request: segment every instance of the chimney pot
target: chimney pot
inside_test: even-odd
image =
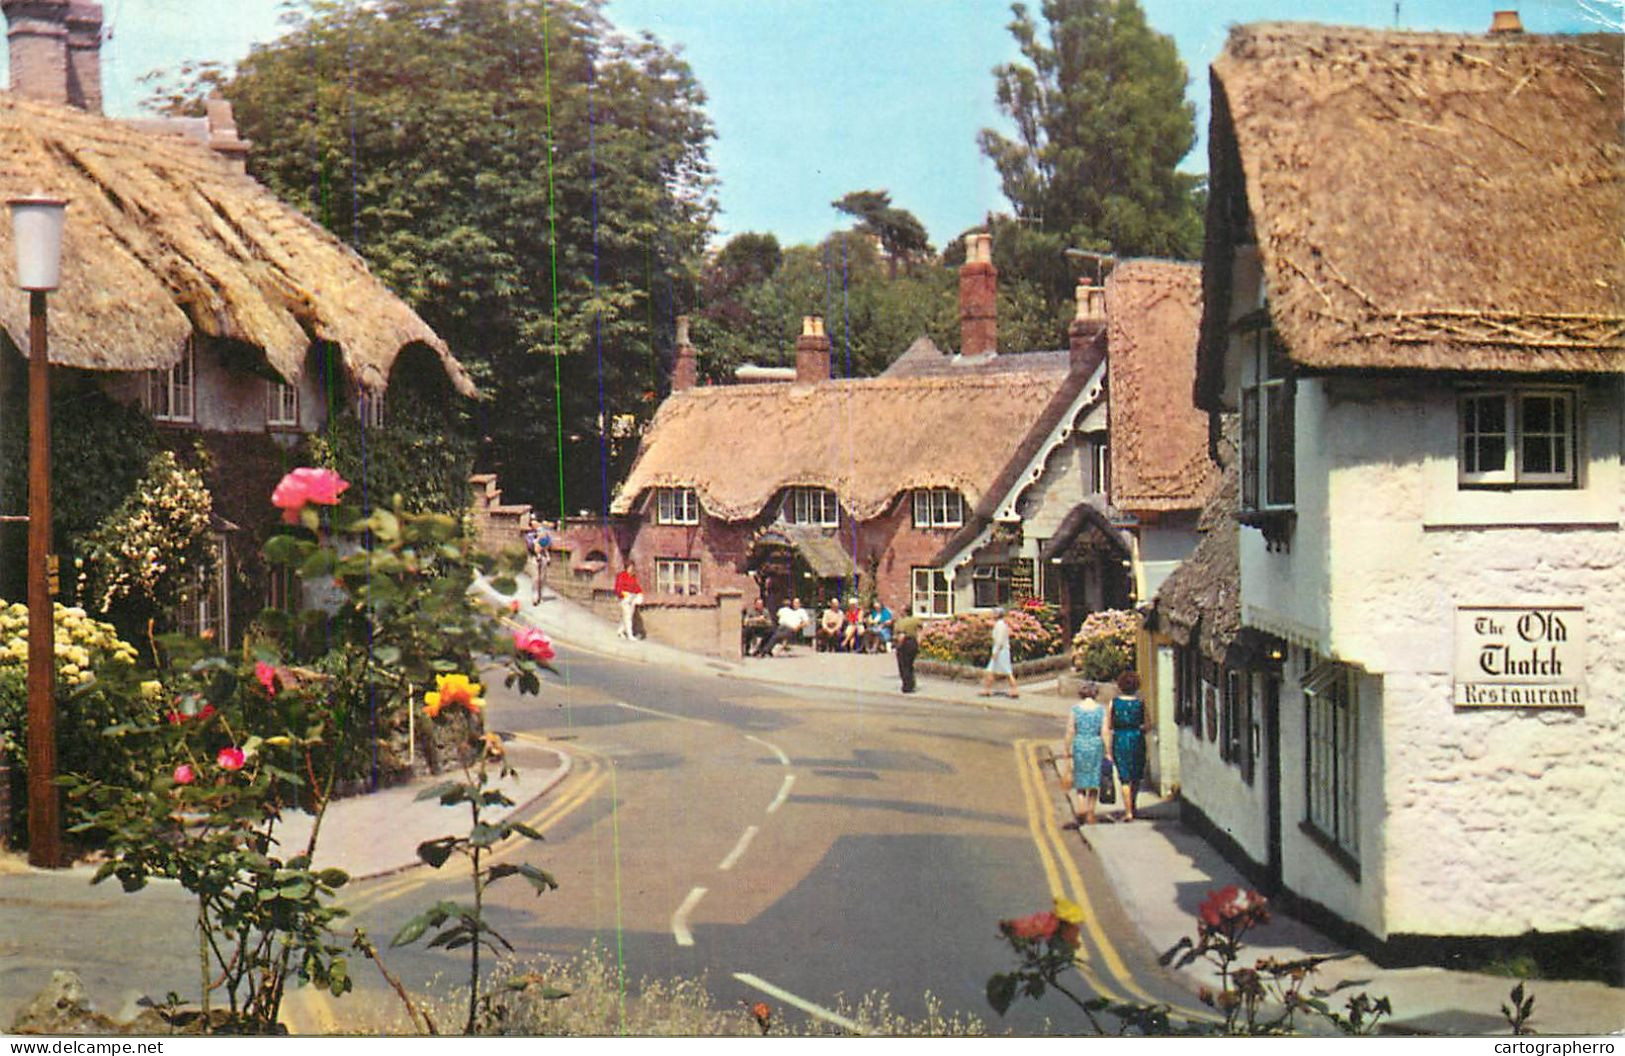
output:
[[[246,173],[246,160],[252,144],[238,137],[232,104],[218,92],[212,92],[205,101],[205,113],[208,130],[208,141],[211,148],[227,160],[235,171],[241,174]]]
[[[693,388],[697,382],[697,350],[690,341],[689,332],[690,318],[684,314],[676,318],[676,345],[671,384],[671,392],[679,392]]]
[[[1074,318],[1068,328],[1071,369],[1092,371],[1098,363],[1097,352],[1107,324],[1105,288],[1091,284],[1087,279],[1080,279],[1075,290],[1076,305]]]
[[[1491,26],[1488,32],[1492,35],[1522,34],[1524,30],[1518,10],[1499,10],[1494,12]]]
[[[796,339],[796,384],[814,384],[829,380],[831,364],[831,342],[825,332],[824,321],[820,315],[804,316],[801,336]]]
[[[960,310],[961,332],[960,355],[970,357],[996,353],[997,343],[996,321],[997,271],[992,262],[991,234],[978,232],[966,236],[967,261],[960,271]]]

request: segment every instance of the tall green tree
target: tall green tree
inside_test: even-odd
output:
[[[1200,253],[1202,218],[1198,208],[1203,178],[1175,170],[1195,141],[1194,107],[1184,96],[1188,75],[1171,38],[1150,28],[1138,0],[1042,0],[1038,19],[1021,3],[1014,4],[1010,29],[1025,59],[995,68],[997,106],[1015,123],[1015,137],[984,129],[979,144],[1000,171],[1004,193],[1014,207],[1020,230],[1005,240],[1018,258],[1058,258],[1061,249],[1072,247],[1111,251],[1124,256],[1163,256],[1193,259]]]
[[[832,207],[859,220],[859,229],[878,239],[887,259],[890,275],[895,278],[899,262],[912,274],[914,262],[930,254],[931,249],[925,227],[912,212],[892,205],[889,192],[883,189],[854,191],[833,202]]]
[[[616,32],[590,0],[308,0],[283,37],[256,49],[221,86],[251,142],[250,172],[354,246],[380,278],[403,296],[467,363],[488,398],[474,408],[481,466],[498,472],[507,495],[565,512],[600,509],[633,453],[623,423],[650,415],[670,358],[674,307],[692,300],[696,265],[714,210],[704,93],[687,65],[647,37],[633,40]]]

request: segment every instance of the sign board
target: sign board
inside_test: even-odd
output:
[[[1585,615],[1583,607],[1546,606],[1458,607],[1455,620],[1454,703],[1457,707],[1583,707],[1585,703]]]
[[[1034,577],[1034,561],[1029,558],[1016,558],[1011,560],[1011,590],[1010,597],[1012,602],[1018,602],[1036,596]]]

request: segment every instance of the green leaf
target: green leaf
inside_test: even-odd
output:
[[[446,836],[420,843],[417,848],[417,854],[426,863],[435,868],[441,868],[453,852],[458,842],[458,837]]]
[[[506,835],[501,827],[491,825],[481,822],[472,826],[468,839],[471,845],[477,847],[489,847],[500,841]]]
[[[302,579],[318,579],[332,576],[338,561],[334,552],[325,548],[312,551],[298,569],[298,573]]]
[[[414,801],[422,801],[443,796],[452,790],[464,787],[461,782],[447,781],[422,790],[414,797]]]
[[[268,563],[280,566],[293,566],[302,562],[315,547],[313,542],[288,534],[278,534],[267,539],[263,547],[263,552]]]
[[[532,840],[540,841],[545,839],[544,835],[539,831],[526,823],[515,821],[502,822],[501,827],[505,833],[518,833]]]
[[[1019,984],[1017,975],[1000,973],[989,978],[986,989],[987,999],[997,1014],[1003,1016],[1012,1004]]]
[[[326,868],[317,873],[317,878],[324,886],[334,889],[342,887],[349,882],[350,876],[346,871],[336,868]]]
[[[530,864],[523,864],[519,866],[518,872],[530,882],[538,895],[550,890],[558,889],[558,883],[551,874]]]
[[[424,934],[430,925],[430,915],[426,912],[411,919],[398,931],[391,941],[391,947],[398,947],[414,942]]]

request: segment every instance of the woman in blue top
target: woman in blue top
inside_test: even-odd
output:
[[[1072,756],[1073,788],[1077,794],[1076,821],[1068,824],[1066,828],[1076,828],[1081,824],[1094,824],[1100,783],[1103,777],[1103,763],[1110,763],[1112,755],[1108,734],[1107,712],[1096,698],[1098,688],[1094,682],[1085,682],[1079,687],[1080,700],[1071,707],[1067,734]]]
[[[1108,714],[1108,729],[1119,780],[1124,788],[1125,821],[1135,820],[1137,794],[1146,766],[1145,706],[1137,696],[1141,682],[1133,670],[1123,672],[1117,679],[1119,694],[1112,702]]]

